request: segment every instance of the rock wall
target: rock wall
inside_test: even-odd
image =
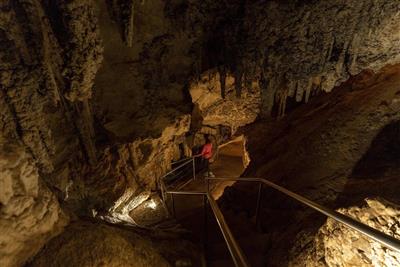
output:
[[[148,198],[151,192],[159,189],[159,178],[171,169],[171,162],[175,161],[191,154],[186,154],[180,147],[189,145],[186,144],[185,134],[189,131],[190,123],[190,116],[186,115],[178,119],[173,123],[164,129],[161,136],[157,138],[138,139],[132,142],[124,144],[116,145],[106,150],[98,165],[94,168],[90,168],[86,174],[85,183],[86,190],[84,192],[85,196],[91,204],[91,208],[102,211],[108,210],[112,216],[130,223],[134,223],[128,215],[131,211]],[[77,187],[77,191],[73,192],[75,198],[80,198],[81,191]]]
[[[309,104],[298,107],[281,120],[266,120],[257,122],[241,130],[246,137],[246,145],[251,159],[250,164],[243,175],[249,177],[263,177],[330,208],[347,207],[351,205],[358,205],[359,201],[367,197],[383,197],[397,203],[399,199],[395,188],[399,186],[397,177],[400,173],[396,143],[390,136],[398,136],[398,131],[389,131],[389,135],[381,135],[389,125],[392,130],[399,120],[399,89],[400,71],[399,66],[393,66],[376,75],[364,74],[345,84],[328,94],[323,94],[310,100]],[[265,189],[260,220],[260,226],[268,236],[265,240],[265,257],[268,266],[280,266],[288,264],[296,254],[307,248],[326,218],[308,208],[273,190]],[[244,199],[251,199],[256,189],[253,185],[239,185],[236,194],[226,195],[231,206],[246,206],[249,212],[254,212],[254,203],[250,200],[246,203]],[[388,153],[393,153],[393,162],[386,160],[382,169],[374,160],[369,162],[369,168],[364,170],[364,176],[354,176],[354,171],[361,160],[374,151],[376,158],[385,158]],[[384,150],[374,150],[376,138],[386,141]]]
[[[316,1],[262,1],[247,4],[243,16],[243,28],[242,33],[244,41],[243,50],[239,55],[244,76],[251,80],[255,77],[263,83],[263,102],[262,109],[263,115],[269,115],[276,101],[282,107],[288,97],[293,97],[299,102],[307,102],[311,95],[321,90],[328,92],[344,81],[366,69],[378,70],[386,65],[398,63],[400,59],[399,1],[374,1],[370,0],[362,1]]]
[[[41,180],[33,159],[29,153],[27,153],[22,145],[0,139],[0,230],[2,234],[0,236],[0,266],[20,266],[27,260],[35,255],[44,245],[51,238],[60,233],[68,222],[68,218],[62,211],[55,196]]]
[[[2,1],[1,26],[2,59],[0,63],[2,72],[1,85],[3,89],[1,93],[2,123],[1,127],[8,136],[20,138],[29,149],[39,165],[44,172],[50,172],[54,169],[60,144],[75,137],[85,149],[85,153],[93,162],[95,159],[95,151],[92,137],[93,133],[90,114],[90,109],[87,100],[90,95],[94,77],[102,58],[101,53],[102,49],[97,34],[96,20],[93,15],[93,9],[88,1],[73,1],[68,3],[43,3],[33,0],[31,1]],[[67,124],[71,130],[57,135],[57,129],[65,129]],[[70,142],[72,151],[76,144],[75,140]],[[60,139],[55,141],[54,135]]]
[[[64,170],[70,170],[73,161],[96,162],[96,151],[94,147],[92,119],[88,99],[90,95],[94,76],[101,61],[101,45],[97,35],[96,21],[90,1],[55,2],[30,0],[24,1],[0,1],[0,71],[0,94],[1,178],[1,225],[0,244],[1,264],[5,266],[19,266],[40,250],[49,239],[62,231],[63,226],[68,223],[59,206],[58,200],[53,193],[59,190],[54,186],[60,184],[64,178],[71,175]]]
[[[199,81],[193,81],[190,85],[189,90],[192,98],[192,102],[195,104],[197,109],[199,109],[203,125],[214,126],[225,126],[230,127],[233,135],[239,127],[249,124],[255,121],[260,110],[261,101],[260,92],[260,88],[258,82],[254,82],[249,85],[242,85],[241,94],[240,96],[237,95],[234,76],[230,74],[223,76],[216,70],[211,70],[201,74]]]
[[[115,267],[124,266],[139,266],[143,267],[152,266],[200,266],[198,248],[191,243],[182,239],[178,233],[152,233],[144,231],[122,229],[115,227],[84,222],[75,222],[69,226],[63,234],[52,240],[49,244],[29,265],[35,267],[52,265],[63,266],[100,266],[102,265]]]
[[[336,266],[340,267],[349,266],[396,266],[400,264],[400,254],[387,248],[357,232],[329,218],[324,225],[319,230],[312,244],[307,247],[298,257],[289,264],[289,266]],[[400,213],[399,206],[381,199],[366,199],[363,205],[339,209],[338,211],[382,232],[386,234],[398,239],[400,234],[400,230],[398,224]]]

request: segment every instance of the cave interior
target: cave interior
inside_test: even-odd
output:
[[[53,0],[1,0],[0,8],[0,267],[167,266],[251,266],[294,267],[400,266],[400,0],[325,1],[321,0]]]

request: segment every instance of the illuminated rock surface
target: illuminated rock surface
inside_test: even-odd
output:
[[[6,145],[0,136],[0,230],[2,234],[0,236],[0,266],[19,266],[36,254],[51,238],[63,231],[64,226],[68,224],[68,217],[63,213],[55,196],[40,180],[38,170],[35,166],[32,158],[21,145],[10,143]]]
[[[191,84],[189,89],[193,102],[200,111],[203,121],[201,122],[205,125],[216,126],[221,125],[230,127],[234,133],[237,128],[254,122],[260,110],[261,100],[259,82],[253,82],[248,85],[242,85],[241,93],[240,97],[237,96],[235,86],[235,78],[231,75],[227,75],[226,77],[222,78],[220,73],[216,71],[210,71],[202,74],[198,81],[193,81]],[[225,79],[226,80],[222,82],[221,79]],[[222,89],[225,92],[222,94]]]
[[[184,241],[172,234],[164,233],[149,233],[145,231],[133,231],[128,229],[122,229],[106,225],[81,222],[75,222],[70,225],[64,233],[53,239],[39,255],[34,260],[30,265],[35,267],[56,266],[108,266],[115,267],[130,266],[134,267],[157,266],[178,266],[183,263],[183,266],[192,266],[198,263],[199,256],[196,251],[198,249],[188,242]]]
[[[389,249],[349,228],[338,223],[329,218],[326,223],[321,227],[311,245],[307,246],[306,250],[302,252],[298,259],[292,261],[289,266],[338,266],[342,267],[349,266],[396,266],[400,265],[400,254]],[[367,199],[364,205],[338,209],[338,211],[382,232],[399,239],[400,235],[400,228],[398,224],[400,217],[400,206],[380,199]]]

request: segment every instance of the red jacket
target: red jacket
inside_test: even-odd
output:
[[[210,159],[212,156],[212,144],[210,143],[208,143],[204,145],[201,152],[201,156],[206,159]]]

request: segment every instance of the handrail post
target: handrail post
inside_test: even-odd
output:
[[[192,160],[193,176],[193,180],[197,179],[196,178],[196,174],[195,163],[195,157],[193,157]]]
[[[174,194],[171,194],[172,210],[174,218],[176,218],[176,212],[175,207]]]
[[[207,247],[208,239],[208,217],[207,212],[208,214],[207,200],[207,196],[205,195],[203,195],[203,199],[204,213],[204,241],[203,239],[204,252],[206,263],[207,261],[207,251],[208,245]]]
[[[258,226],[259,216],[260,208],[261,204],[262,192],[263,187],[263,183],[259,182],[258,193],[257,197],[257,201],[255,215],[255,223],[256,227]]]
[[[206,179],[207,183],[207,193],[210,193],[210,181],[207,177]]]

